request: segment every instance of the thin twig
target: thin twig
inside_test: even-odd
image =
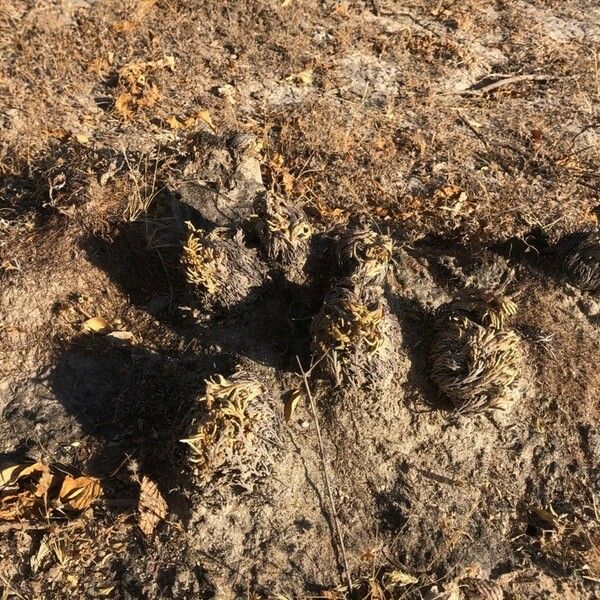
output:
[[[20,531],[37,530],[41,530],[48,529],[51,525],[42,521],[17,521],[13,522],[0,523],[0,534],[8,531]]]
[[[22,600],[27,600],[27,598],[19,593],[15,588],[13,588],[9,580],[2,576],[0,576],[0,583],[2,583],[5,589],[2,597],[5,598],[4,593],[6,593],[6,597],[9,597],[9,595],[13,595]]]
[[[343,537],[338,517],[338,514],[326,465],[325,454],[315,403],[308,381],[308,375],[314,366],[307,373],[304,369],[298,356],[296,356],[306,392],[309,399],[312,414],[314,419],[320,453],[321,465],[323,472],[326,487],[339,544],[349,591],[351,592],[353,588]]]
[[[532,74],[523,74],[525,75],[506,76],[477,88],[474,87],[480,84],[479,82],[475,84],[469,89],[447,92],[440,95],[467,95],[472,96],[481,95],[510,84],[525,81],[547,81],[557,79],[559,78],[557,76]]]

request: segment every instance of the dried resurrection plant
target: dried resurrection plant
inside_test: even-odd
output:
[[[433,336],[430,351],[431,379],[456,407],[459,411],[475,411],[487,409],[505,409],[519,396],[522,356],[520,340],[514,332],[504,328],[506,318],[516,313],[516,305],[506,298],[488,296],[478,302],[474,300],[453,302],[441,308],[435,318]]]
[[[354,387],[367,386],[374,387],[387,380],[394,370],[396,351],[391,343],[389,333],[393,326],[392,317],[389,313],[384,299],[377,289],[364,288],[349,279],[343,279],[334,286],[326,297],[321,309],[314,319],[312,325],[312,348],[314,356],[321,359],[321,370],[335,385],[348,384]]]
[[[224,479],[233,485],[249,491],[253,489],[255,483],[270,473],[279,445],[278,422],[263,385],[242,372],[237,372],[227,379],[220,375],[206,381],[206,394],[200,401],[203,411],[202,417],[195,418],[190,425],[188,438],[181,440],[190,447],[190,461],[196,465],[200,480],[206,482],[216,479]]]
[[[266,269],[259,259],[256,250],[245,246],[243,233],[239,230],[219,228],[208,231],[197,229],[188,222],[189,235],[183,249],[181,261],[187,283],[204,309],[220,308],[227,309],[250,297],[252,292],[264,282],[266,275]]]
[[[290,279],[301,281],[305,279],[303,272],[308,257],[312,232],[312,228],[304,212],[299,208],[281,198],[267,193],[258,196],[255,202],[256,224],[256,231],[268,259],[272,265],[282,270]]]
[[[561,237],[553,248],[553,253],[565,275],[573,285],[583,290],[595,291],[600,289],[600,230],[596,226],[572,232]]]
[[[336,266],[344,276],[350,277],[366,286],[375,285],[383,285],[388,271],[388,266],[392,256],[393,244],[390,237],[365,228],[348,229],[340,236],[336,250]]]

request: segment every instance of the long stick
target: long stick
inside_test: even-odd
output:
[[[326,465],[325,454],[316,408],[308,380],[308,373],[304,370],[298,355],[296,357],[310,404],[316,428],[322,468],[333,519],[339,544],[349,591],[353,591],[353,586],[346,553],[344,541],[339,522],[336,505],[334,499]]]
[[[525,81],[547,81],[557,79],[557,77],[548,75],[525,74],[523,75],[509,76],[501,78],[495,81],[475,89],[470,89],[454,92],[451,93],[458,95],[480,95],[510,84]]]

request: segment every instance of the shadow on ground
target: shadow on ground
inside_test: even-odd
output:
[[[175,197],[165,194],[152,209],[152,215],[159,214],[144,221],[120,224],[111,236],[89,236],[80,243],[90,261],[105,272],[131,302],[182,338],[196,341],[219,352],[248,358],[261,364],[287,371],[297,371],[296,355],[301,357],[306,364],[309,358],[309,320],[319,307],[325,285],[320,279],[314,286],[294,284],[278,272],[272,272],[270,278],[246,298],[224,312],[209,315],[195,309],[195,301],[186,283],[180,264],[183,242],[188,232],[180,215],[209,230],[215,223],[206,223],[201,215]],[[319,271],[319,265],[312,264],[310,268]],[[319,256],[322,250],[318,249],[312,254]]]
[[[111,494],[110,486],[128,480],[127,466],[133,462],[138,465],[139,476],[146,475],[156,483],[169,502],[171,510],[185,520],[187,513],[186,489],[189,477],[181,476],[184,463],[184,446],[178,441],[183,438],[193,401],[203,394],[204,379],[216,372],[231,373],[236,365],[225,355],[218,356],[175,354],[151,350],[112,339],[108,336],[87,335],[76,339],[57,359],[51,377],[52,389],[57,398],[78,422],[84,434],[102,442],[99,447],[87,460],[88,473],[104,478],[109,486],[107,497],[118,495],[117,489]]]

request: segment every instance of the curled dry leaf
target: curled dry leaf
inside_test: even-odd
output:
[[[135,342],[135,337],[133,333],[129,331],[114,331],[109,333],[107,337],[113,339],[121,341],[131,342]]]
[[[47,495],[55,480],[55,477],[46,466],[46,470],[43,471],[38,482],[37,483],[34,490],[34,495],[41,498]]]
[[[38,462],[33,464],[19,464],[6,466],[0,469],[0,487],[2,487],[16,483],[20,479],[36,473],[36,472],[43,473],[48,471],[48,467]]]
[[[87,509],[100,494],[101,486],[97,479],[88,477],[76,477],[53,473],[49,466],[40,463],[11,465],[0,469],[0,520],[10,521],[25,518],[41,518],[52,514],[54,510],[63,506],[75,511],[81,511]]]
[[[297,406],[303,395],[300,389],[296,388],[296,389],[291,390],[285,403],[284,410],[284,415],[286,423],[289,423],[297,407]]]
[[[79,511],[87,509],[99,496],[101,492],[101,486],[98,479],[90,477],[83,476],[75,478],[67,475],[63,481],[60,489],[59,496],[60,501],[68,508]]]
[[[306,85],[310,85],[313,83],[314,75],[312,69],[307,69],[291,75],[287,79],[287,81],[292,83]]]
[[[143,533],[148,537],[152,536],[158,524],[166,517],[168,508],[167,504],[160,492],[156,484],[145,475],[141,480],[140,489],[140,497],[138,506],[139,516],[139,526]]]
[[[73,135],[79,144],[86,146],[89,145],[90,141],[89,137],[87,135],[78,133]]]
[[[214,131],[214,125],[209,111],[205,110],[197,110],[192,115],[185,117],[171,116],[165,119],[165,123],[173,130],[186,129],[194,128],[201,122],[209,126]]]
[[[34,509],[43,507],[44,503],[39,500],[45,496],[52,483],[52,477],[47,466],[40,463],[21,464],[6,466],[0,470],[0,520],[10,521],[28,517],[41,515],[38,510],[38,515]]]
[[[104,333],[108,333],[112,331],[112,327],[108,321],[101,317],[94,317],[87,320],[83,323],[82,330],[85,332]]]
[[[403,571],[399,570],[394,570],[384,575],[384,584],[386,588],[400,587],[414,584],[418,583],[418,579],[412,575]]]

